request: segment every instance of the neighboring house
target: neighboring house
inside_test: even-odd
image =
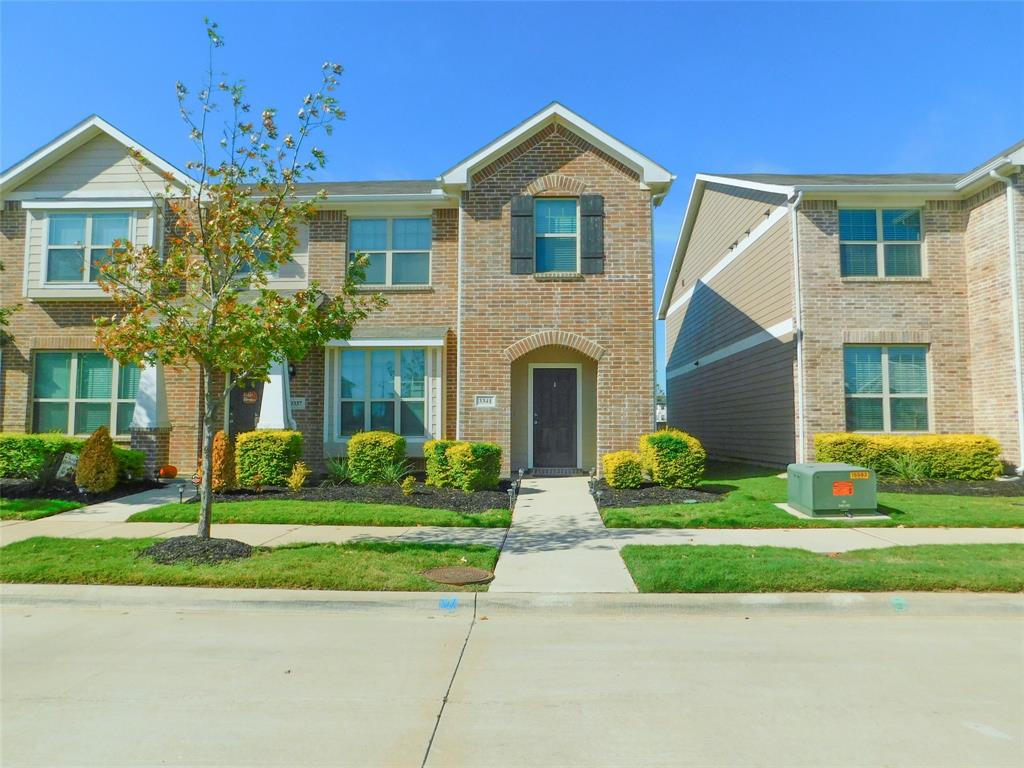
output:
[[[594,468],[603,453],[636,446],[638,435],[654,427],[654,391],[652,214],[675,178],[667,170],[555,102],[433,180],[304,183],[299,192],[327,191],[316,216],[300,233],[299,250],[270,286],[289,290],[316,280],[327,293],[341,289],[350,253],[368,253],[365,290],[384,293],[390,304],[357,326],[350,340],[337,340],[300,361],[274,367],[267,383],[236,391],[224,423],[233,433],[254,428],[293,427],[305,433],[306,459],[319,466],[325,456],[343,455],[350,435],[370,428],[401,432],[415,457],[431,437],[492,441],[503,448],[504,468]],[[0,357],[4,431],[60,431],[84,435],[105,423],[117,439],[147,449],[151,467],[168,460],[185,472],[194,468],[199,444],[199,383],[195,370],[121,367],[95,351],[93,319],[115,311],[95,282],[90,262],[117,237],[158,244],[166,218],[152,197],[168,177],[179,189],[194,182],[146,149],[141,171],[133,167],[127,148],[143,148],[101,119],[92,116],[0,176],[4,304],[22,303]]]
[[[771,464],[811,460],[815,433],[843,431],[910,433],[983,433],[1001,441],[1004,460],[1019,468],[1024,437],[1021,296],[1024,291],[1024,145],[1023,141],[967,173],[870,175],[697,174],[658,314],[666,323],[668,423],[699,436],[713,456]]]

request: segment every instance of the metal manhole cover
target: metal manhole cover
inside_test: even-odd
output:
[[[471,567],[438,567],[421,572],[423,576],[438,583],[453,585],[481,584],[490,582],[494,578],[494,574],[482,569]]]

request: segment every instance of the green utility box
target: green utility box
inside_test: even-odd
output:
[[[788,483],[788,504],[799,511],[812,516],[877,514],[877,479],[873,470],[844,463],[802,463],[789,465],[787,469]]]

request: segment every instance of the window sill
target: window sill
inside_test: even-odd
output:
[[[533,275],[534,280],[541,282],[580,282],[584,280],[583,274],[576,272],[535,272]]]
[[[931,279],[927,276],[845,276],[841,278],[841,282],[846,283],[930,283]]]
[[[416,292],[433,292],[435,289],[433,285],[375,285],[373,286],[357,286],[356,291],[362,293],[393,293]]]

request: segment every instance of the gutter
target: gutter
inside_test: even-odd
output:
[[[797,425],[797,442],[795,456],[797,464],[806,461],[806,420],[804,382],[802,300],[800,254],[798,230],[798,209],[803,199],[803,190],[799,189],[788,201],[790,215],[793,262],[794,308],[794,339],[796,346],[796,380],[795,385]]]
[[[1020,475],[1024,474],[1024,375],[1022,358],[1024,355],[1021,332],[1021,306],[1019,260],[1018,261],[1015,200],[1015,188],[1012,179],[1002,175],[995,170],[990,170],[988,176],[1006,185],[1006,192],[1009,246],[1009,263],[1011,304],[1014,344],[1015,390],[1017,405],[1018,451],[1016,473]]]

